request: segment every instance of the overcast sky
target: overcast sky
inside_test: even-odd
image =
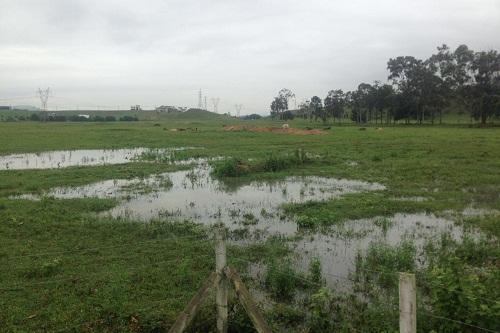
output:
[[[4,98],[35,96],[36,88],[49,86],[54,90],[48,107],[80,106],[127,107],[135,103],[147,106],[166,104],[193,107],[197,106],[199,88],[208,98],[221,97],[219,112],[234,111],[234,104],[244,104],[243,113],[267,113],[273,96],[283,87],[291,89],[297,96],[297,103],[314,95],[324,98],[329,89],[352,90],[361,82],[386,81],[386,63],[391,56],[408,55],[424,58],[433,53],[437,45],[445,43],[454,48],[463,42],[475,50],[500,49],[500,0],[327,0],[323,1],[223,0],[198,1],[184,0],[0,0],[0,104],[40,104],[35,98],[8,100]]]

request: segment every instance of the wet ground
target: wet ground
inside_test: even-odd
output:
[[[152,151],[150,148],[132,148],[128,149],[99,149],[77,150],[50,151],[38,153],[15,154],[0,156],[0,170],[15,170],[38,169],[46,169],[61,168],[73,166],[86,166],[129,163],[144,153]],[[154,149],[155,152],[166,153],[178,150],[190,149],[182,146],[181,148],[159,149]]]
[[[297,265],[306,272],[313,257],[321,260],[324,276],[331,287],[337,285],[340,277],[346,277],[353,269],[357,252],[366,250],[371,242],[382,242],[394,245],[407,238],[413,239],[416,245],[422,245],[425,240],[447,231],[457,238],[462,234],[461,227],[457,226],[450,220],[426,214],[400,214],[387,218],[375,218],[344,222],[317,233],[305,233],[298,230],[297,224],[281,212],[280,205],[286,203],[327,200],[351,193],[385,190],[382,184],[353,180],[318,177],[288,177],[282,180],[244,183],[239,181],[228,183],[212,178],[210,174],[211,169],[207,162],[202,160],[187,160],[179,164],[194,163],[194,167],[190,170],[171,172],[140,179],[124,179],[108,180],[73,188],[55,188],[43,195],[59,198],[75,198],[84,197],[117,198],[120,204],[105,214],[115,217],[130,218],[143,221],[166,217],[178,219],[189,219],[208,225],[221,221],[229,227],[233,240],[239,242],[252,242],[270,235],[281,234],[287,236],[302,235],[293,243]],[[141,149],[135,150],[121,150],[106,154],[105,161],[122,161],[125,157],[129,161],[132,155],[142,153]],[[20,198],[39,200],[39,196],[25,195]],[[72,161],[80,160],[82,155],[72,154]],[[394,198],[394,200],[404,200],[404,198]]]

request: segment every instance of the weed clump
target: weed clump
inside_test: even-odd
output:
[[[363,276],[366,283],[368,284],[373,281],[386,288],[395,287],[398,282],[398,272],[414,272],[416,267],[416,248],[413,242],[409,241],[404,241],[397,246],[393,246],[383,243],[372,243],[368,249],[365,258],[359,255],[356,259],[356,275]]]
[[[268,172],[275,172],[283,170],[295,165],[301,165],[311,161],[310,159],[305,151],[301,149],[296,149],[293,154],[287,154],[281,155],[271,154],[266,157],[263,162],[261,169]]]
[[[242,176],[248,174],[249,170],[248,165],[244,164],[241,159],[235,158],[230,158],[220,161],[216,162],[213,166],[212,174],[217,177],[235,177]]]
[[[299,280],[296,275],[290,261],[287,260],[280,263],[275,261],[271,261],[267,268],[267,271],[265,277],[265,284],[267,288],[276,298],[283,299],[291,299],[295,293],[296,289],[299,284]]]

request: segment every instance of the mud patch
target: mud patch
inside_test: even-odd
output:
[[[327,133],[323,130],[317,129],[307,129],[289,128],[267,127],[252,127],[244,125],[235,125],[233,126],[228,126],[224,127],[224,131],[228,131],[233,132],[238,131],[261,132],[261,133],[266,132],[283,134],[302,135],[322,135]]]

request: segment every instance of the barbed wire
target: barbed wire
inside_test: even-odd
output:
[[[291,274],[279,268],[275,267],[273,268],[277,270],[284,274],[298,279],[303,280],[311,284],[327,288],[331,290],[330,288],[320,283],[311,280],[299,275],[295,274]],[[452,318],[442,317],[444,319],[471,327],[483,330],[483,331],[490,332],[498,333],[499,332],[490,329],[471,324],[468,324],[462,321],[457,320]],[[391,308],[400,313],[405,313],[412,314],[408,312],[402,312],[399,308],[399,304],[390,303],[386,302],[382,302],[379,300],[376,301],[381,304],[382,304]],[[237,257],[233,257],[233,258],[241,261],[253,263],[251,261],[241,258]],[[430,313],[428,314],[432,316],[434,314]],[[493,300],[489,301],[497,302]],[[436,316],[437,318],[442,316]]]
[[[499,333],[500,331],[491,330],[491,329],[464,322],[459,320],[446,317],[433,314],[427,311],[422,312],[425,317],[425,315],[433,318],[438,319],[444,320],[456,323],[462,325],[470,327],[481,330],[486,332]]]

